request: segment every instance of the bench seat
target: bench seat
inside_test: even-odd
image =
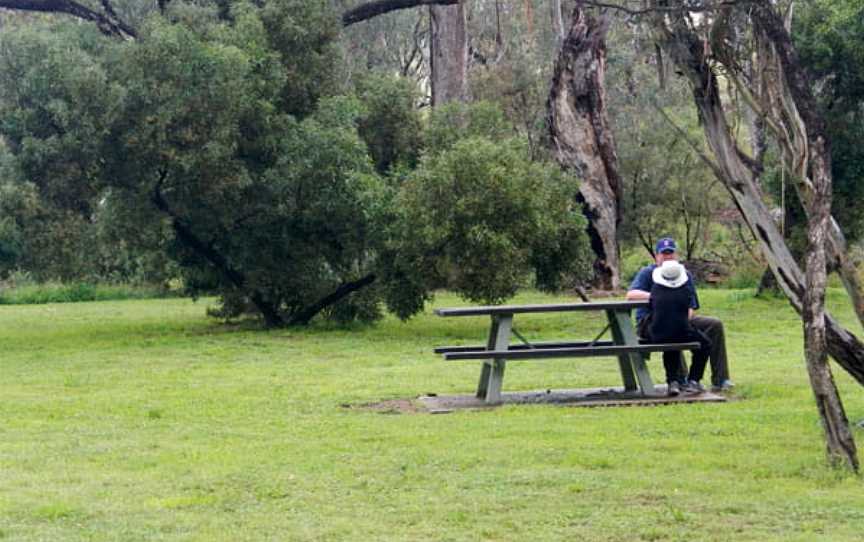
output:
[[[605,340],[592,342],[586,341],[580,341],[576,342],[572,341],[537,342],[529,344],[514,344],[509,346],[508,351],[521,350],[558,348],[586,347],[591,346],[611,346],[615,343]],[[443,354],[453,352],[468,352],[485,350],[485,346],[481,345],[469,345],[467,346],[448,346],[436,347],[433,351],[437,354]]]
[[[484,349],[460,350],[450,350],[442,351],[445,360],[475,360],[496,358],[510,360],[581,357],[616,356],[633,353],[644,353],[689,350],[697,350],[700,346],[698,342],[689,342],[687,343],[667,343],[628,345],[599,344],[562,347],[539,347],[531,348],[526,345],[518,345],[506,350],[488,350]],[[442,347],[446,348],[459,348],[457,347]]]

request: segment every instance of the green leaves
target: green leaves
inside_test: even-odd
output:
[[[448,287],[470,300],[485,303],[499,303],[515,294],[518,288],[529,283],[535,271],[541,287],[560,288],[584,273],[589,250],[584,232],[585,222],[575,202],[576,181],[564,177],[555,164],[531,162],[525,142],[513,139],[494,141],[487,137],[474,136],[455,141],[444,152],[426,155],[418,169],[401,187],[397,200],[399,237],[395,242],[394,266],[404,289],[391,289],[387,302],[403,318],[418,306],[401,296],[402,292],[425,293],[439,287]]]
[[[21,261],[31,249],[48,262],[55,253],[64,256],[50,266],[72,275],[82,266],[75,255],[93,260],[102,268],[174,270],[191,294],[217,293],[226,318],[249,313],[260,314],[268,325],[307,322],[318,313],[343,322],[379,318],[382,297],[404,318],[421,310],[434,288],[447,285],[471,300],[499,303],[532,281],[544,288],[563,288],[583,271],[588,251],[574,180],[563,177],[556,165],[532,161],[525,142],[512,139],[513,128],[497,107],[485,103],[437,108],[424,127],[411,82],[386,76],[370,76],[357,83],[357,97],[340,95],[336,37],[339,28],[328,1],[275,0],[262,7],[234,4],[230,15],[178,2],[166,17],[150,17],[134,43],[93,38],[97,31],[66,25],[56,35],[37,27],[0,36],[0,133],[8,140],[18,200],[9,199],[17,221],[0,223],[0,258]],[[20,242],[26,232],[40,231],[45,246],[37,248]],[[30,212],[12,204],[31,193],[37,201]]]

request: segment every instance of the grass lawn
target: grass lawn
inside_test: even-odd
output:
[[[725,320],[735,392],[731,403],[595,409],[537,405],[445,414],[387,414],[346,406],[434,393],[472,393],[479,371],[477,362],[445,362],[431,353],[433,346],[483,341],[487,318],[440,319],[428,313],[405,324],[390,318],[375,326],[348,330],[319,325],[305,330],[264,331],[220,324],[204,316],[205,304],[180,299],[0,307],[0,540],[417,540],[860,540],[864,531],[864,480],[826,467],[821,429],[804,368],[800,321],[783,300],[754,300],[748,291],[710,290],[701,292],[703,312]],[[619,385],[615,360],[578,359],[509,363],[504,391]],[[557,314],[528,317],[519,330],[527,336],[542,330],[543,339],[593,337],[603,326],[594,315]],[[864,390],[835,365],[834,370],[851,421],[864,420]],[[831,290],[830,307],[847,326],[859,330],[839,290]],[[565,299],[525,293],[513,302],[551,302]],[[659,355],[649,363],[656,380],[663,379]],[[461,304],[455,297],[440,295],[435,306]],[[860,446],[864,446],[864,429],[854,429]]]

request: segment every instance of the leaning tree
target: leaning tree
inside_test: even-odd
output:
[[[799,61],[786,26],[772,2],[754,1],[695,6],[688,2],[654,1],[646,12],[659,42],[689,84],[710,153],[698,151],[725,186],[757,240],[778,282],[794,308],[801,314],[804,326],[805,360],[823,424],[830,460],[859,468],[854,440],[828,364],[826,351],[860,383],[864,384],[864,345],[825,311],[826,264],[830,260],[838,270],[858,314],[862,319],[860,284],[849,259],[842,233],[830,214],[832,185],[830,148],[807,75]],[[736,84],[776,139],[783,161],[794,174],[795,185],[808,217],[808,247],[803,271],[794,258],[763,200],[758,180],[760,172],[757,162],[740,146],[728,122],[719,80],[720,72]],[[754,44],[758,78],[748,81],[743,69],[741,41],[747,39]],[[734,18],[744,18],[752,24],[752,33],[735,32]],[[693,17],[693,10],[702,10],[700,17]]]

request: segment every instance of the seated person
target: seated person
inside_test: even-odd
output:
[[[690,320],[690,325],[697,330],[701,331],[710,341],[711,345],[709,356],[711,371],[712,391],[729,391],[734,385],[730,379],[726,352],[724,327],[720,319],[693,314]],[[626,300],[649,300],[653,283],[652,272],[665,261],[678,261],[676,242],[670,238],[662,238],[657,242],[655,253],[655,263],[644,267],[639,271],[631,284],[626,296]],[[636,312],[638,334],[643,337],[647,336],[651,315],[650,308],[639,308]],[[699,308],[698,298],[693,281],[689,280],[684,286],[690,294],[690,306],[694,311]],[[692,385],[699,389],[703,389],[702,384],[697,381]]]
[[[690,291],[683,286],[691,281],[684,267],[676,261],[664,261],[661,266],[654,269],[652,277],[654,283],[650,292],[650,309],[652,317],[648,326],[646,340],[657,343],[700,342],[700,348],[694,352],[689,375],[689,381],[698,382],[702,378],[708,359],[710,342],[704,334],[693,328],[690,324],[692,313]],[[662,352],[668,387],[668,395],[675,396],[682,392],[697,392],[704,391],[696,387],[688,387],[688,380],[681,370],[681,360],[679,352],[675,351]]]

